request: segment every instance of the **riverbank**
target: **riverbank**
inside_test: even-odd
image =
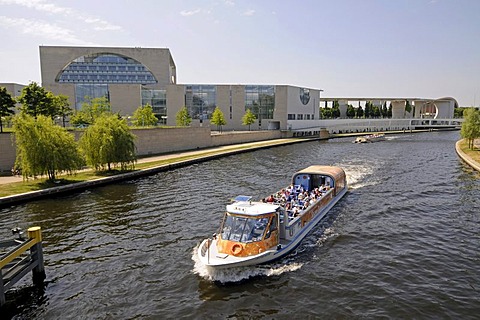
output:
[[[311,141],[322,140],[316,136],[315,138],[292,138],[278,139],[256,142],[238,144],[190,151],[177,153],[166,154],[142,158],[138,159],[135,170],[103,176],[94,173],[93,170],[84,170],[76,175],[67,176],[69,175],[60,176],[57,185],[47,183],[46,179],[37,179],[24,182],[21,176],[0,177],[0,207],[24,202],[58,194],[67,194],[72,192],[79,191],[92,187],[100,186],[150,175],[160,172],[195,164],[226,156],[272,147],[306,142]]]
[[[463,161],[476,170],[480,172],[480,149],[479,147],[480,139],[479,142],[474,144],[476,149],[472,150],[469,149],[467,143],[465,139],[464,139],[457,141],[456,146],[455,144],[456,151],[458,155]]]
[[[87,189],[93,187],[100,186],[150,175],[160,172],[195,164],[226,156],[272,147],[311,141],[360,136],[366,133],[346,133],[332,135],[328,138],[311,137],[289,138],[276,139],[254,142],[229,145],[183,152],[165,154],[141,158],[137,162],[133,171],[124,172],[96,173],[92,170],[83,170],[75,175],[62,175],[55,183],[47,182],[45,178],[26,181],[20,176],[8,176],[0,177],[0,207],[12,205],[55,195],[66,194]],[[406,131],[389,131],[384,134],[400,134],[426,132],[432,130],[410,130]]]

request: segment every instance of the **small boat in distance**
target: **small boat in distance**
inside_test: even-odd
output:
[[[294,250],[310,231],[347,192],[347,182],[344,170],[339,167],[314,165],[297,172],[293,175],[291,185],[260,201],[254,201],[248,196],[239,196],[235,198],[232,204],[227,205],[218,234],[213,234],[213,239],[209,238],[202,241],[197,252],[199,259],[205,266],[213,268],[222,268],[239,267],[260,264],[273,261],[283,257]]]
[[[372,134],[361,137],[357,137],[354,142],[355,143],[368,143],[381,141],[385,140],[385,134],[381,133],[375,133],[377,134]]]

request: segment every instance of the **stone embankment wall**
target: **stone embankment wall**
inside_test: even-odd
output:
[[[211,147],[266,140],[277,139],[282,137],[282,132],[277,130],[263,131],[252,131],[226,132],[219,134],[212,134],[209,127],[191,127],[187,128],[163,128],[141,129],[132,129],[132,132],[136,137],[137,156],[144,156],[181,151],[201,149]],[[4,133],[0,135],[0,172],[10,171],[15,161],[15,148],[12,141],[13,134]],[[76,140],[81,136],[81,132],[75,132]]]

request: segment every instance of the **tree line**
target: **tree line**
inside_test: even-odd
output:
[[[367,101],[364,107],[360,106],[355,108],[352,104],[347,105],[346,117],[351,119],[356,118],[392,118],[392,108],[391,104],[387,107],[386,101],[382,106],[378,106],[374,105],[371,101]],[[320,108],[320,117],[323,119],[335,119],[340,117],[341,115],[338,101],[334,101],[331,108]],[[406,112],[411,112],[411,106],[407,100],[405,108]]]

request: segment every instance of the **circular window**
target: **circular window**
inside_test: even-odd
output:
[[[304,88],[300,88],[300,101],[301,101],[303,105],[307,105],[310,99],[310,93],[309,89]]]

